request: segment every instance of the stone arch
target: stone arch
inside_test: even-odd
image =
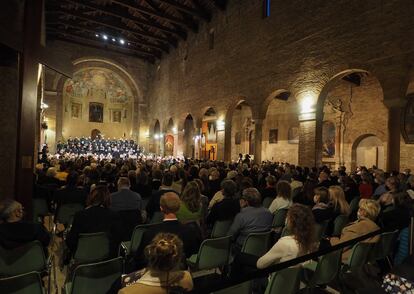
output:
[[[282,94],[287,93],[289,94],[288,99],[290,95],[291,97],[291,93],[289,90],[285,89],[280,89],[273,91],[271,94],[266,97],[261,106],[258,114],[258,118],[260,118],[264,119],[266,116],[269,106],[274,99],[280,95],[284,95]]]
[[[173,118],[170,118],[167,123],[165,130],[168,134],[168,132],[171,133],[173,132],[174,124]]]
[[[195,124],[193,116],[189,113],[185,117],[183,125],[183,153],[184,157],[194,157],[195,147],[193,138],[195,133]]]
[[[352,144],[352,153],[351,170],[355,170],[358,165],[358,161],[358,157],[361,156],[358,151],[358,147],[360,147],[361,143],[365,141],[369,138],[373,138],[375,142],[370,142],[370,146],[373,143],[373,147],[378,149],[373,153],[371,150],[370,154],[371,158],[374,155],[375,159],[370,158],[368,161],[375,161],[374,165],[381,169],[385,169],[385,156],[384,141],[380,139],[380,137],[375,134],[371,133],[367,133],[361,135],[356,138]],[[362,164],[370,168],[369,164]]]

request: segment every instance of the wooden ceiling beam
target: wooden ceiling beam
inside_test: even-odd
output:
[[[192,24],[184,20],[168,14],[153,10],[143,6],[139,5],[136,1],[132,0],[112,0],[112,3],[116,3],[116,4],[120,5],[147,15],[161,19],[168,22],[176,24],[180,26],[184,26],[191,29],[196,32],[196,30]]]
[[[92,2],[85,3],[85,1],[73,0],[65,0],[66,2],[81,6],[89,9],[98,11],[105,14],[118,18],[127,20],[137,24],[143,25],[154,28],[162,32],[170,34],[179,37],[184,40],[187,38],[187,33],[183,30],[176,30],[162,25],[154,22],[147,21],[129,14],[128,9],[121,8],[123,7],[111,5],[108,9],[106,6],[98,5],[91,3]]]
[[[69,21],[67,20],[58,19],[51,21],[47,21],[46,25],[60,25],[86,31],[92,34],[96,34],[97,32],[96,28],[89,27],[78,22]],[[146,47],[151,48],[168,53],[169,53],[169,49],[168,46],[157,44],[152,43],[141,40],[133,39],[135,40],[127,39],[126,42],[128,42],[132,44],[135,44],[140,47]]]
[[[57,13],[65,15],[69,15],[73,17],[78,18],[83,20],[101,25],[112,29],[124,31],[133,34],[165,43],[165,42],[169,43],[175,47],[178,45],[176,39],[171,39],[164,36],[158,36],[151,33],[138,30],[130,28],[123,24],[119,24],[107,23],[100,20],[90,15],[85,15],[82,13],[76,12],[66,8],[61,7],[53,11],[46,11],[46,13],[51,14],[55,14]]]
[[[210,13],[205,10],[196,9],[182,4],[178,2],[171,0],[160,0],[158,1],[169,6],[177,10],[191,15],[207,21],[209,22],[211,19],[211,13]]]
[[[47,34],[53,38],[51,39],[56,39],[85,46],[93,48],[102,50],[103,49],[112,52],[125,55],[137,57],[145,60],[151,63],[154,63],[156,58],[154,55],[149,55],[143,54],[135,50],[128,49],[122,48],[124,50],[118,50],[121,48],[111,48],[114,46],[108,46],[107,44],[103,44],[99,42],[94,41],[90,39],[84,38],[77,36],[71,36],[65,33],[61,33],[55,30],[47,29]]]

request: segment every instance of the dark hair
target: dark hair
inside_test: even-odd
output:
[[[165,172],[163,176],[162,183],[163,185],[167,186],[171,186],[173,182],[174,177],[172,173],[168,171],[169,172]]]
[[[326,204],[329,203],[330,199],[329,194],[329,190],[325,187],[318,187],[314,189],[314,193],[319,196],[319,202],[326,203]]]
[[[66,179],[67,185],[68,186],[72,187],[76,187],[78,182],[78,178],[79,176],[77,172],[73,171],[69,173]]]
[[[181,195],[181,201],[185,203],[185,204],[192,213],[197,212],[201,207],[201,193],[198,185],[195,181],[192,181],[188,182]]]
[[[277,197],[281,197],[287,200],[290,200],[291,198],[291,187],[289,183],[289,182],[282,180],[278,182],[276,187],[277,193]]]
[[[106,185],[98,184],[89,194],[86,203],[87,206],[96,206],[101,205],[107,208],[108,207],[110,206],[110,193],[107,186]]]
[[[154,238],[150,244],[146,246],[144,254],[148,262],[148,268],[155,271],[160,271],[167,272],[172,270],[178,267],[180,263],[182,256],[183,247],[183,243],[177,235],[169,233],[158,233]]]
[[[229,198],[233,198],[237,190],[237,186],[235,182],[232,180],[223,180],[221,183],[221,189],[223,189],[223,193],[224,197]]]
[[[298,243],[299,245],[299,250],[300,254],[306,254],[312,252],[315,246],[315,222],[314,217],[310,208],[304,205],[300,204],[293,204],[289,209],[287,215],[288,224],[288,228],[290,232]]]

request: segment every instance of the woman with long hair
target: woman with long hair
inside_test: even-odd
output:
[[[187,184],[182,193],[180,197],[181,201],[180,208],[177,213],[177,217],[180,222],[185,223],[194,221],[199,222],[202,220],[202,216],[201,193],[198,185],[195,181],[191,181],[187,183]]]
[[[294,204],[289,208],[286,220],[287,220],[287,228],[291,235],[280,238],[274,246],[264,255],[257,260],[257,268],[262,269],[277,263],[283,262],[311,252],[316,248],[315,229],[315,222],[311,211],[309,207],[299,204]]]
[[[191,275],[188,271],[182,271],[178,269],[183,255],[183,244],[176,234],[165,233],[159,233],[145,249],[145,256],[148,262],[147,267],[140,271],[127,275],[122,278],[123,283],[126,287],[121,289],[118,294],[150,293],[153,294],[166,294],[171,293],[172,289],[177,287],[184,290],[191,290],[193,286]]]
[[[290,207],[292,203],[291,196],[291,187],[289,182],[282,180],[280,180],[277,184],[276,188],[277,192],[276,198],[273,200],[268,210],[272,213],[277,213],[275,212],[281,209],[285,209]]]
[[[328,190],[329,192],[330,202],[333,208],[334,212],[334,214],[339,215],[345,215],[349,216],[351,212],[351,210],[349,204],[346,200],[344,190],[339,186],[330,186]]]

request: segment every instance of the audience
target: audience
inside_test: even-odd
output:
[[[148,219],[151,219],[155,212],[160,211],[160,199],[162,195],[168,192],[172,192],[176,193],[176,191],[172,188],[173,180],[173,175],[169,172],[165,172],[163,176],[162,177],[162,185],[155,191],[153,193],[147,204],[146,209]]]
[[[177,213],[177,217],[180,222],[185,223],[194,221],[200,224],[202,221],[202,210],[201,195],[200,190],[198,184],[194,181],[190,181],[186,186],[183,191],[180,197],[181,200],[180,207]]]
[[[137,193],[130,190],[130,182],[128,178],[124,177],[120,177],[117,182],[118,188],[118,192],[112,193],[111,195],[110,208],[115,211],[136,210],[142,210],[142,201],[141,196]]]
[[[224,199],[214,204],[209,213],[206,220],[207,224],[213,224],[217,221],[228,220],[228,219],[232,220],[236,214],[240,212],[240,205],[239,200],[235,197],[237,189],[237,186],[235,182],[231,180],[224,180],[221,184],[222,192]]]

